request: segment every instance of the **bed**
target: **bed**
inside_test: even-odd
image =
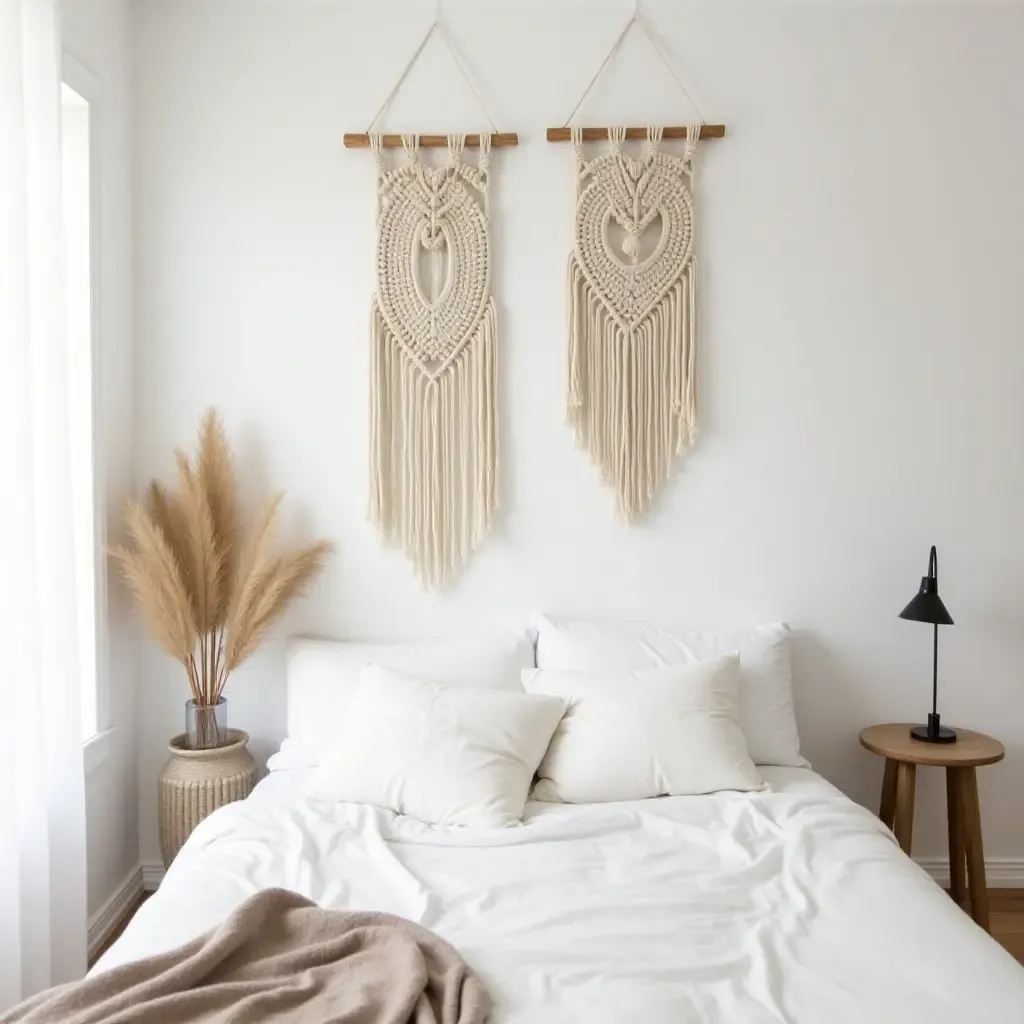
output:
[[[420,923],[452,942],[487,985],[495,1002],[494,1024],[565,1022],[672,1024],[693,1021],[763,1022],[1020,1023],[1024,1018],[1024,971],[903,854],[878,820],[808,768],[763,768],[770,791],[591,805],[528,804],[524,827],[477,830],[436,829],[367,805],[314,803],[301,795],[310,769],[277,770],[261,781],[249,799],[216,811],[195,830],[156,891],[93,971],[170,949],[217,924],[248,896],[267,886],[290,888],[328,907],[385,910]]]

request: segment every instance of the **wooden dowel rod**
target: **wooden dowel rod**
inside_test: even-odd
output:
[[[417,138],[421,148],[448,148],[448,136],[441,134],[419,134]],[[518,133],[490,133],[491,148],[513,147],[518,145]],[[370,148],[369,135],[365,133],[346,133],[343,138],[344,148]],[[381,139],[381,145],[385,148],[400,148],[403,144],[401,134],[384,134]],[[480,148],[480,134],[466,134],[464,142],[465,148]]]
[[[698,139],[723,138],[727,132],[724,124],[706,124],[700,126]],[[547,128],[546,137],[548,142],[562,142],[571,140],[571,129],[567,127]],[[609,138],[609,129],[602,127],[581,129],[583,141],[599,141]],[[688,126],[665,126],[662,130],[662,139],[686,139],[688,135]],[[624,132],[628,140],[643,140],[647,138],[647,127],[627,127]]]

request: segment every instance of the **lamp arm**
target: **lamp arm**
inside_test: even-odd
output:
[[[933,713],[937,713],[937,657],[938,635],[938,624],[934,624],[933,629]]]
[[[936,548],[933,544],[930,550],[928,571],[928,575],[935,579],[937,589],[937,575],[938,571],[937,562],[937,552]]]

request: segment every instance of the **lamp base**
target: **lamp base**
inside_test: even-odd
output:
[[[927,725],[913,726],[910,731],[912,737],[923,742],[936,743],[954,743],[957,739],[957,735],[954,730],[941,726],[939,713],[929,713]]]

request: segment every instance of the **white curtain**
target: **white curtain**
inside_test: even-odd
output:
[[[0,1011],[41,989],[82,975],[86,964],[86,867],[83,766],[81,745],[68,410],[67,351],[63,330],[60,117],[60,44],[57,0],[0,0],[0,539],[0,877]]]

